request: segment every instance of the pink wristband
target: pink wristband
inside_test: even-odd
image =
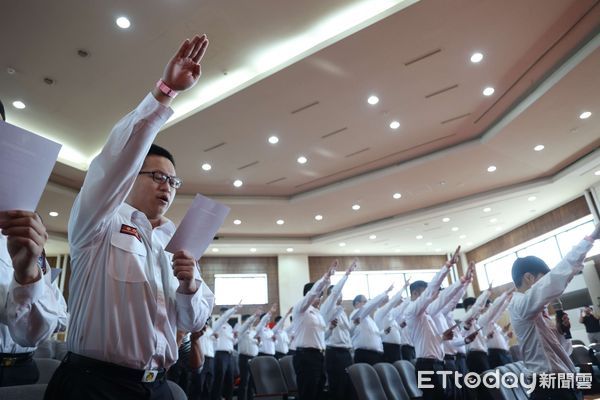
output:
[[[173,90],[161,80],[160,78],[156,84],[156,87],[165,95],[171,98],[175,98],[178,94],[178,92],[174,90]]]

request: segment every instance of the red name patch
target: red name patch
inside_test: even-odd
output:
[[[120,231],[120,233],[122,233],[134,236],[135,237],[141,242],[142,241],[139,233],[136,228],[128,225],[122,224]]]

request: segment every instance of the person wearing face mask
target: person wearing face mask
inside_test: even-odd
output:
[[[563,327],[556,325],[547,313],[547,305],[562,294],[573,277],[583,269],[582,263],[588,251],[592,248],[594,241],[600,238],[600,223],[592,233],[579,243],[551,270],[543,260],[534,256],[517,258],[512,267],[512,278],[517,290],[508,308],[514,333],[517,337],[522,351],[525,367],[534,373],[567,374],[577,373],[575,367],[569,356],[572,350],[571,342],[563,334]],[[537,386],[531,394],[530,399],[559,400],[580,399],[582,394],[578,390],[566,388],[548,388]]]

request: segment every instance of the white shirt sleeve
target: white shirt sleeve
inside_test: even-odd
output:
[[[423,314],[426,310],[429,304],[435,300],[436,291],[438,293],[442,282],[446,277],[449,271],[448,267],[445,264],[436,274],[432,280],[428,283],[427,287],[423,293],[415,300],[410,302],[406,309],[405,313],[408,317],[415,316]]]

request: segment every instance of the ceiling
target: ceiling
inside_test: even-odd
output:
[[[123,5],[119,2],[66,1],[55,4],[39,0],[33,3],[10,2],[0,16],[0,33],[12,39],[3,51],[0,97],[7,107],[8,121],[63,143],[64,147],[39,206],[41,212],[57,211],[60,216],[44,218],[51,232],[48,253],[66,252],[66,223],[71,206],[91,158],[99,151],[113,124],[147,93],[180,40],[198,31],[208,33],[211,43],[204,61],[202,82],[174,102],[175,116],[156,140],[175,154],[179,174],[185,182],[167,216],[178,223],[197,192],[216,198],[233,208],[212,247],[221,255],[281,254],[291,247],[296,254],[433,254],[450,251],[460,242],[468,251],[576,197],[600,181],[600,80],[600,2],[591,0],[479,1],[306,1],[293,3],[264,0],[248,3],[229,1],[152,1]],[[115,27],[114,19],[127,14],[133,26],[126,31]],[[478,64],[468,60],[475,51],[485,56]],[[20,99],[28,106],[20,111],[9,104]],[[481,93],[486,86],[496,89],[490,97]],[[381,100],[373,106],[366,101],[372,94]],[[271,134],[279,137],[277,145],[266,141]],[[245,182],[240,188],[231,185],[236,178]],[[90,56],[79,57],[76,50],[85,49]],[[592,113],[588,119],[578,118],[584,110]],[[211,163],[211,171],[201,170],[202,163]],[[302,165],[295,160],[302,155],[309,161]],[[389,127],[392,120],[401,124],[396,130]],[[54,85],[45,84],[43,77],[53,78]]]

